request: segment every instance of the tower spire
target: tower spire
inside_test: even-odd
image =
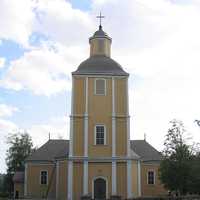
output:
[[[99,30],[103,29],[102,28],[102,19],[106,17],[102,15],[100,11],[100,15],[95,17],[98,18],[99,18],[99,22],[100,26],[99,24]]]

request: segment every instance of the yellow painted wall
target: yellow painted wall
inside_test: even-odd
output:
[[[106,82],[106,95],[95,95],[95,82],[96,78],[90,77],[88,79],[88,113],[89,117],[88,128],[88,146],[89,144],[88,153],[89,157],[110,157],[112,154],[112,78],[105,78]],[[115,90],[116,112],[117,117],[116,124],[116,145],[117,149],[116,152],[117,156],[125,156],[127,152],[127,133],[126,135],[127,127],[127,118],[126,120],[127,108],[126,89],[127,83],[126,78],[115,78]],[[79,116],[74,117],[74,156],[84,156],[84,128],[83,115],[85,111],[85,95],[84,93],[85,77],[74,77],[74,114]],[[95,125],[102,124],[106,126],[106,145],[95,145]]]
[[[127,153],[127,120],[124,118],[117,118],[116,123],[116,155],[119,156],[125,156]]]
[[[126,115],[127,113],[127,97],[126,99],[127,93],[126,84],[127,84],[126,82],[127,78],[116,78],[115,85],[115,91],[116,107],[116,114],[119,115]]]
[[[118,163],[117,164],[117,194],[122,196],[122,199],[125,199],[127,194],[127,167],[126,162],[120,162]]]
[[[83,163],[79,162],[74,162],[73,165],[73,198],[78,200],[79,199],[81,198],[83,191]]]
[[[73,142],[74,146],[73,144],[74,152],[74,156],[83,156],[84,154],[84,122],[83,118],[77,117],[74,120],[74,126],[73,124],[74,128],[73,136],[74,144]]]
[[[112,173],[112,168],[111,163],[89,163],[88,170],[89,186],[89,193],[92,194],[92,183],[94,178],[97,177],[105,177],[107,179],[108,183],[108,197],[110,197],[111,193],[111,187],[112,181],[111,177]]]
[[[142,191],[142,195],[145,196],[154,196],[163,194],[167,194],[167,192],[161,184],[159,180],[158,174],[159,164],[148,164],[142,163],[141,166],[141,175]],[[147,184],[147,172],[150,170],[154,170],[156,174],[155,183],[156,184],[152,185]]]
[[[53,171],[54,165],[50,165],[44,164],[45,165],[39,164],[28,164],[27,175],[27,195],[36,198],[40,198],[46,194],[47,188],[49,186],[45,185],[41,185],[40,182],[40,171],[45,170],[49,171],[48,172],[48,184],[50,181],[50,179]],[[53,178],[51,186],[49,192],[49,197],[55,197],[55,183],[56,179],[55,178],[56,170],[54,174],[53,172]]]
[[[110,40],[106,39],[103,39],[103,47],[100,52],[99,45],[99,39],[92,39],[90,42],[90,54],[91,56],[96,55],[103,55],[110,56],[111,47],[111,43]]]
[[[84,114],[85,110],[85,99],[84,90],[85,84],[84,80],[86,79],[79,77],[73,77],[74,79],[74,102],[71,103],[75,103],[73,105],[74,110],[74,114]]]
[[[94,86],[95,78],[89,78],[88,90],[89,90],[88,94],[89,98],[88,102],[89,106],[88,105],[89,119],[89,129],[88,138],[89,150],[88,152],[89,156],[94,157],[99,157],[99,156],[103,157],[107,157],[112,155],[112,145],[111,147],[112,139],[112,131],[111,127],[112,121],[111,115],[112,111],[112,92],[111,90],[112,86],[111,79],[106,79],[106,95],[95,95],[94,92]],[[95,143],[94,137],[95,125],[97,124],[104,124],[106,127],[106,145],[94,145]]]
[[[67,161],[60,161],[59,164],[59,200],[66,200],[67,194],[67,179],[68,165]]]

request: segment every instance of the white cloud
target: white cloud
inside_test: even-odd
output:
[[[13,89],[18,91],[23,89],[32,91],[35,95],[45,95],[49,96],[56,93],[63,91],[69,90],[71,87],[71,76],[70,72],[75,69],[78,64],[77,60],[79,60],[78,55],[84,54],[83,49],[76,47],[71,47],[67,48],[64,46],[58,44],[53,46],[46,44],[45,43],[42,47],[34,49],[26,53],[20,58],[18,60],[12,61],[8,70],[5,74],[3,79],[0,82],[1,86],[9,89]]]
[[[64,0],[39,0],[36,5],[36,10],[38,18],[36,22],[34,27],[36,31],[41,33],[49,37],[53,40],[60,43],[67,45],[73,46],[78,45],[85,44],[85,39],[87,39],[89,33],[91,33],[93,25],[92,23],[92,19],[88,13],[77,9],[72,8],[71,4]]]
[[[33,8],[34,6],[34,1],[30,0],[20,0],[20,4],[18,1],[12,0],[1,0],[0,3],[0,39],[3,39],[12,40],[23,45],[27,46],[28,44],[29,36],[31,35],[32,31],[32,26],[34,18]]]
[[[3,68],[5,64],[5,58],[1,57],[0,58],[0,68]]]
[[[38,147],[44,144],[49,138],[49,132],[50,134],[50,138],[53,139],[57,139],[61,138],[65,139],[69,139],[69,119],[66,117],[56,117],[58,118],[53,118],[48,121],[47,123],[43,124],[34,124],[30,127],[27,130],[33,138],[34,145],[38,146]]]
[[[15,111],[16,112],[20,110],[16,107],[4,104],[0,104],[0,117],[11,117]]]
[[[6,151],[8,149],[7,140],[7,136],[12,133],[17,133],[15,132],[26,130],[30,135],[32,137],[34,146],[40,147],[42,145],[49,140],[49,134],[50,132],[51,139],[61,139],[59,138],[65,139],[69,139],[69,118],[67,117],[62,116],[60,117],[56,117],[49,120],[47,120],[47,123],[41,124],[34,124],[29,127],[20,127],[10,121],[2,119],[0,119],[0,153],[1,151],[0,157],[0,161],[1,165],[0,166],[0,171],[1,173],[6,171],[6,165],[5,161]]]

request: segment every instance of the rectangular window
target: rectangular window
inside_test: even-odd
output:
[[[102,125],[97,125],[96,128],[95,132],[96,130],[96,145],[104,145],[105,143],[105,127]]]
[[[148,171],[148,178],[147,176],[148,180],[147,179],[148,183],[149,184],[155,184],[155,172],[153,171]]]
[[[40,174],[40,184],[43,185],[47,185],[47,181],[48,177],[47,171],[41,171]]]
[[[105,79],[96,79],[95,82],[95,94],[98,95],[105,95],[106,93],[106,83]]]

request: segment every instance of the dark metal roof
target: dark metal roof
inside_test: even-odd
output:
[[[56,159],[57,158],[63,157],[67,157],[68,156],[69,142],[68,140],[49,140],[48,142],[43,145],[38,149],[30,156],[25,160],[28,161],[52,161]]]
[[[132,140],[131,143],[131,149],[139,155],[141,160],[146,161],[160,161],[162,158],[162,156],[160,152],[159,152],[152,146],[144,140]]]
[[[86,60],[81,63],[76,71],[71,74],[76,75],[104,75],[121,76],[128,76],[129,74],[122,69],[121,65],[109,57],[100,55],[94,55],[96,56],[92,56]]]
[[[94,33],[93,37],[108,37],[108,34],[102,30],[102,28],[100,25],[99,29],[100,30],[98,30]]]
[[[69,140],[50,140],[42,146],[26,159],[26,161],[53,161],[56,159],[61,159],[66,158],[68,157],[69,145]],[[144,140],[132,140],[131,143],[131,150],[132,148],[131,154],[132,158],[136,159],[140,159],[143,161],[160,161],[162,158],[161,154],[157,150]]]
[[[20,172],[19,171],[15,172],[15,173],[13,177],[13,182],[16,183],[24,183],[24,172]]]

